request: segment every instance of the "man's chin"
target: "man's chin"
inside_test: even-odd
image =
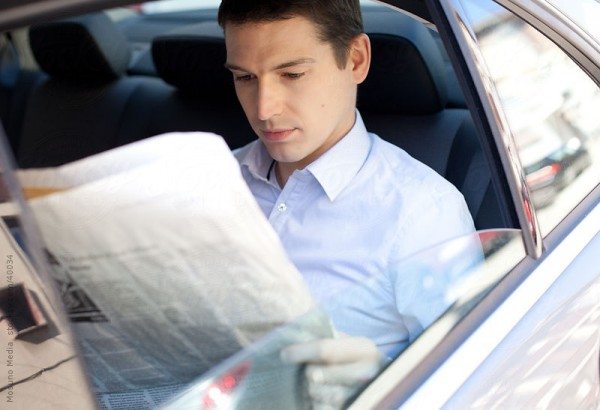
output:
[[[291,148],[289,147],[283,147],[282,144],[274,144],[264,143],[270,156],[276,161],[280,163],[295,163],[301,161],[304,157],[304,156],[295,151],[291,153],[291,150],[284,148]],[[277,145],[275,147],[272,145]]]

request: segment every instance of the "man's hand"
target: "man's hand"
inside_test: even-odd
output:
[[[374,377],[382,367],[384,363],[383,357],[373,342],[367,338],[343,336],[335,339],[324,339],[292,345],[282,350],[281,355],[282,360],[288,363],[301,364],[306,364],[306,376],[308,387],[308,392],[312,400],[314,409],[338,409],[365,383]]]

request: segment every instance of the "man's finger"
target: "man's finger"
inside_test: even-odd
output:
[[[348,363],[365,360],[378,360],[380,354],[373,342],[366,338],[354,337],[334,339],[323,339],[289,346],[282,350],[281,354],[281,358],[284,362],[291,363]]]

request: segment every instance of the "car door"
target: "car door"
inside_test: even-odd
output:
[[[598,359],[600,344],[600,270],[597,266],[600,249],[600,150],[600,124],[596,114],[600,108],[600,92],[598,88],[598,40],[552,6],[543,2],[483,1],[462,0],[429,2],[445,43],[454,55],[454,66],[462,78],[462,86],[472,97],[469,101],[472,110],[483,114],[478,117],[489,138],[494,138],[512,193],[528,254],[464,321],[475,323],[471,330],[463,330],[462,341],[453,350],[429,352],[442,357],[437,363],[409,376],[415,382],[384,383],[385,374],[368,388],[354,404],[355,408],[370,405],[410,408],[460,408],[517,407],[596,408],[599,400]],[[578,7],[589,7],[593,15],[600,6],[591,2]]]

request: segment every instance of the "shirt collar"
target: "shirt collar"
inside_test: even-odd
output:
[[[307,166],[306,168],[318,181],[331,201],[334,201],[339,194],[350,182],[358,172],[366,160],[371,148],[371,141],[363,121],[358,111],[356,111],[356,120],[351,130],[338,142],[316,160]]]
[[[310,172],[319,183],[332,202],[339,194],[350,182],[360,169],[366,160],[371,147],[371,141],[360,114],[357,109],[355,122],[352,128],[341,140],[305,168]],[[257,140],[242,159],[241,165],[248,168],[253,177],[269,183],[266,179],[269,168],[273,160],[261,141]]]
[[[246,167],[252,176],[257,179],[267,182],[267,174],[270,167],[274,160],[270,156],[264,145],[260,140],[256,140],[251,146],[246,154],[242,159],[240,163],[242,167]]]

